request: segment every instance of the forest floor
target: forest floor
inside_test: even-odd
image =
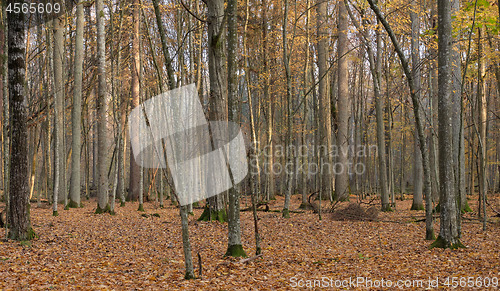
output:
[[[485,233],[475,212],[466,214],[462,224],[462,242],[468,248],[455,250],[429,249],[430,241],[425,241],[425,222],[415,222],[424,218],[424,211],[410,211],[411,197],[404,201],[397,201],[397,210],[389,213],[380,213],[375,221],[334,221],[331,213],[323,213],[323,219],[319,222],[318,215],[309,210],[301,213],[291,213],[291,219],[284,219],[278,212],[258,212],[263,256],[247,262],[223,257],[227,247],[227,225],[216,222],[197,222],[203,209],[194,209],[194,216],[190,216],[189,229],[196,275],[198,276],[198,252],[201,256],[202,277],[194,280],[184,280],[184,262],[179,211],[171,205],[161,210],[155,202],[145,203],[147,218],[137,211],[138,204],[130,202],[124,207],[117,207],[116,215],[94,214],[96,202],[83,200],[84,208],[59,211],[59,217],[52,217],[52,210],[47,203],[38,208],[34,202],[31,208],[32,223],[39,238],[29,242],[6,241],[4,230],[0,235],[0,290],[71,289],[94,290],[178,290],[280,290],[303,286],[340,287],[343,283],[345,288],[332,289],[366,289],[369,279],[373,285],[392,282],[392,288],[406,284],[405,290],[421,290],[433,285],[438,277],[440,288],[448,289],[453,277],[457,277],[457,282],[472,277],[474,282],[500,279],[500,225],[498,218],[492,217]],[[241,212],[243,247],[250,257],[255,254],[253,217],[250,211]],[[271,210],[280,210],[283,204],[283,198],[270,202]],[[300,195],[293,195],[291,209],[299,211]],[[489,198],[492,207],[500,208],[500,196]],[[477,210],[477,197],[469,201],[473,209]],[[243,197],[242,208],[248,207],[249,199]],[[439,230],[439,219],[435,221],[436,235]],[[360,279],[366,280],[364,284],[352,285]],[[343,202],[337,209],[347,206],[350,202]],[[351,202],[355,202],[357,197],[351,196]],[[150,215],[157,213],[160,217]]]

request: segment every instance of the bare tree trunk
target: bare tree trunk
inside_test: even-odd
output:
[[[83,5],[81,0],[77,6],[76,35],[75,43],[74,84],[72,118],[72,164],[70,191],[70,201],[68,205],[70,207],[80,207],[81,173],[80,175],[81,169],[81,116],[82,82],[83,46],[83,38],[84,20]]]
[[[337,147],[338,157],[333,171],[336,173],[335,184],[335,200],[348,200],[350,192],[349,188],[348,165],[348,145],[349,141],[348,137],[349,133],[348,132],[350,112],[350,105],[348,85],[348,59],[347,55],[348,51],[348,38],[347,40],[348,26],[347,13],[345,5],[338,5],[338,48],[337,52],[338,56],[338,94],[337,117],[338,123],[337,140]]]
[[[106,80],[106,72],[105,68],[106,64],[105,53],[105,29],[103,0],[96,0],[97,38],[97,55],[98,77],[97,107],[98,117],[98,203],[96,213],[109,212],[108,181],[108,141],[107,114],[108,102]]]
[[[10,179],[8,219],[10,226],[9,238],[20,241],[33,239],[35,235],[31,225],[30,217],[28,163],[27,117],[27,108],[25,100],[24,84],[25,82],[25,57],[26,47],[24,33],[25,33],[24,14],[20,13],[7,13],[8,33],[8,70],[10,107],[11,134],[12,142]],[[8,0],[9,6],[16,1]]]
[[[293,175],[292,171],[286,169],[288,165],[292,165],[293,161],[293,150],[291,150],[292,142],[292,119],[293,121],[292,112],[292,96],[291,75],[290,68],[289,64],[290,56],[288,52],[287,31],[288,8],[289,8],[288,0],[285,0],[284,7],[282,36],[283,40],[283,59],[284,63],[286,80],[287,103],[287,124],[286,147],[285,154],[286,158],[286,162],[284,167],[285,171],[286,179],[285,199],[282,214],[283,218],[289,218],[289,210],[290,202],[292,191],[292,185]]]
[[[419,34],[420,23],[418,14],[415,12],[418,8],[415,2],[412,2],[412,9],[410,14],[411,18],[411,50],[412,72],[412,76],[415,84],[416,96],[420,101],[421,97],[420,91],[421,89],[420,66],[420,56],[419,58],[420,50]],[[410,210],[424,210],[423,201],[423,191],[422,193],[423,182],[422,155],[419,148],[419,141],[418,134],[415,132],[414,155],[413,182],[413,202]]]
[[[317,10],[317,35],[318,39],[317,43],[318,57],[319,89],[319,117],[321,121],[319,130],[320,134],[320,143],[315,145],[321,149],[320,155],[321,163],[319,166],[321,178],[320,193],[322,199],[330,199],[333,185],[332,180],[332,176],[334,172],[332,156],[330,153],[332,145],[331,114],[331,102],[330,98],[328,66],[329,52],[329,38],[327,16],[327,1],[318,0],[316,8]],[[345,27],[347,27],[347,17],[345,20]],[[349,97],[345,96],[346,100]]]
[[[53,53],[54,91],[55,125],[55,142],[54,163],[55,167],[54,176],[54,201],[53,212],[54,216],[58,216],[57,203],[65,202],[65,197],[68,193],[65,193],[65,156],[66,156],[64,148],[64,101],[63,68],[64,46],[64,40],[63,35],[64,33],[63,20],[59,18],[55,18],[53,21],[54,41]]]
[[[140,89],[139,85],[140,67],[139,44],[139,13],[140,9],[138,0],[132,0],[133,7],[131,7],[133,16],[132,36],[131,61],[132,61],[131,68],[131,110],[132,110],[139,105],[139,93]],[[135,201],[139,198],[141,169],[139,164],[135,160],[134,156],[130,150],[130,159],[129,157],[130,165],[129,190],[126,200]],[[133,135],[137,135],[136,133],[132,133]]]
[[[228,79],[228,98],[229,104],[228,113],[228,121],[236,121],[233,115],[235,102],[238,97],[237,91],[238,81],[238,76],[236,72],[238,63],[237,52],[237,44],[238,42],[236,18],[237,14],[237,0],[229,0],[227,8],[227,18],[228,32],[227,36],[228,56]],[[229,190],[228,225],[228,246],[226,254],[227,256],[238,257],[246,257],[246,254],[243,249],[241,239],[240,212],[240,187],[235,185]],[[231,158],[231,152],[227,157]]]
[[[208,44],[209,66],[210,89],[209,112],[209,120],[216,120],[220,121],[228,119],[227,84],[227,73],[225,64],[226,49],[225,51],[224,38],[225,33],[224,26],[225,22],[224,9],[224,0],[208,0],[206,2],[208,9]],[[218,195],[208,198],[208,206],[198,220],[217,220],[221,222],[227,221],[227,215],[225,209],[225,201],[226,192]]]
[[[430,177],[429,156],[427,150],[427,143],[425,138],[421,113],[420,101],[416,95],[415,84],[406,58],[390,26],[373,0],[368,0],[371,8],[375,13],[380,22],[382,23],[391,40],[400,60],[404,72],[407,79],[410,91],[410,94],[412,101],[417,132],[420,143],[420,148],[422,155],[422,159],[424,175],[424,195],[430,195],[431,192]],[[432,225],[432,209],[429,204],[426,205],[430,206],[426,208],[426,239],[431,239],[434,237]]]
[[[478,129],[478,141],[479,175],[478,179],[480,198],[482,213],[478,213],[483,216],[483,230],[486,230],[486,222],[487,221],[486,210],[487,177],[486,171],[487,171],[486,161],[487,157],[486,135],[487,109],[487,105],[485,85],[485,62],[483,58],[483,53],[481,37],[481,28],[478,28],[478,42],[477,46],[478,54],[478,78],[477,91]]]
[[[267,146],[268,150],[264,153],[267,158],[266,165],[266,200],[275,199],[275,183],[273,169],[274,156],[273,147],[273,121],[274,117],[273,108],[273,97],[269,94],[270,86],[270,74],[268,54],[269,52],[267,37],[268,37],[268,26],[267,9],[268,9],[266,0],[262,0],[262,41],[263,39],[262,48],[263,52],[262,56],[263,62],[264,79],[263,92],[265,102],[267,102]]]
[[[440,216],[440,233],[437,239],[432,245],[433,247],[450,248],[454,248],[463,247],[460,238],[459,228],[460,220],[459,218],[460,212],[457,206],[455,191],[455,182],[453,170],[453,150],[452,146],[453,132],[453,126],[452,117],[454,113],[452,106],[453,102],[451,94],[451,64],[450,60],[452,48],[451,6],[449,0],[438,0],[438,66],[439,130],[439,164],[440,186],[440,203],[441,207]]]

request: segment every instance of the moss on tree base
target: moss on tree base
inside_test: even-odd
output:
[[[282,217],[285,218],[290,218],[289,209],[283,209],[282,212]]]
[[[418,211],[421,210],[425,210],[424,206],[425,205],[421,204],[412,203],[412,205],[410,209],[410,210],[414,210]]]
[[[436,239],[433,229],[429,230],[426,230],[426,238],[424,239],[429,240],[434,240]]]
[[[104,209],[100,208],[98,204],[96,211],[95,210],[95,214],[97,214],[110,213],[111,212],[110,207],[110,206],[111,205],[107,204]]]
[[[447,241],[439,235],[437,239],[433,242],[429,248],[431,249],[434,248],[441,248],[445,249],[448,248],[452,249],[465,248],[465,246],[459,241],[461,240],[457,240],[457,242],[453,244]]]
[[[126,204],[125,201],[121,201],[120,203],[120,207],[125,207]]]
[[[145,212],[143,204],[141,202],[141,205],[140,203],[137,211],[144,212]]]
[[[81,206],[78,203],[70,199],[69,203],[67,205],[68,208],[78,208]]]
[[[247,256],[241,244],[237,245],[232,245],[228,246],[227,252],[226,252],[225,256],[238,257],[247,257]]]
[[[58,211],[53,211],[53,216],[58,216],[58,214],[59,216]]]
[[[31,227],[25,232],[27,233],[19,233],[19,231],[15,231],[14,229],[10,229],[8,236],[9,239],[20,241],[29,241],[37,237],[37,236],[33,229]]]
[[[198,221],[218,221],[222,223],[227,222],[227,214],[225,210],[225,209],[220,210],[216,211],[217,210],[211,210],[207,207],[205,207],[203,212],[199,218],[198,217]]]
[[[184,278],[184,279],[188,280],[192,279],[196,279],[195,278],[194,274],[187,272],[186,271]]]
[[[472,210],[469,205],[467,200],[466,199],[464,207],[461,210],[462,213],[465,213],[472,212]]]

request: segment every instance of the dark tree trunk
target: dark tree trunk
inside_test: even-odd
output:
[[[8,237],[15,240],[29,240],[34,238],[35,234],[31,226],[30,216],[28,163],[27,110],[25,99],[24,81],[25,73],[25,56],[26,46],[24,32],[25,34],[24,15],[21,13],[7,13],[8,28],[8,75],[9,83],[11,134],[11,148],[10,195],[10,200],[8,214],[8,221],[10,225],[10,231]],[[12,5],[17,1],[10,1]]]

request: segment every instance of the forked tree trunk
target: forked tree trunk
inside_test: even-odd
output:
[[[225,31],[224,29],[226,17],[224,17],[224,0],[208,0],[206,2],[208,9],[208,47],[209,69],[210,88],[209,107],[209,120],[223,121],[228,119],[227,86],[227,72],[225,64],[226,52],[224,42]],[[227,221],[227,215],[225,209],[225,201],[226,191],[224,193],[208,198],[208,206],[199,219],[202,220],[217,220],[221,222]]]

